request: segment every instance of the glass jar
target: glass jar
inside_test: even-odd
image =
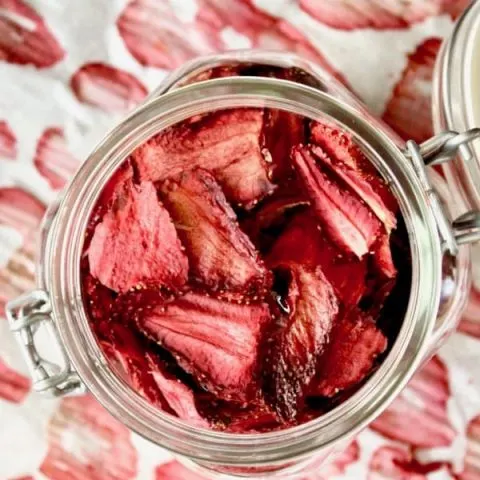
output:
[[[334,451],[342,446],[383,411],[457,323],[468,293],[470,257],[468,243],[479,237],[471,226],[479,217],[475,212],[458,218],[465,208],[453,201],[442,177],[426,166],[453,158],[458,147],[479,133],[475,130],[465,136],[445,132],[419,146],[413,140],[404,144],[382,123],[370,114],[362,104],[329,74],[316,65],[293,55],[263,51],[243,51],[203,58],[190,62],[172,74],[127,118],[106,136],[86,160],[60,199],[48,210],[43,226],[37,269],[38,289],[10,302],[7,307],[7,315],[27,360],[36,390],[62,396],[87,389],[109,411],[132,430],[179,455],[189,466],[220,477],[244,476],[289,478],[297,472],[316,466]],[[313,119],[328,119],[348,131],[390,186],[399,203],[408,231],[412,263],[412,285],[406,314],[400,332],[389,354],[375,374],[350,398],[328,413],[305,424],[282,431],[259,434],[227,434],[194,427],[159,411],[131,389],[111,370],[90,329],[82,300],[80,276],[80,260],[87,221],[101,190],[120,163],[137,147],[158,131],[192,116],[220,109],[246,106],[281,109]],[[261,74],[263,67],[291,70],[290,80],[255,76],[233,76],[209,79],[211,69],[240,64],[252,65],[249,75]],[[45,357],[52,352],[37,352],[34,337],[46,327],[57,350],[55,359]]]

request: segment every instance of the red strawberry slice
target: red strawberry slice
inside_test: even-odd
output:
[[[41,16],[26,3],[20,0],[0,0],[0,60],[22,65],[31,64],[38,68],[46,68],[52,66],[64,58],[65,52],[48,28]]]
[[[448,446],[454,440],[456,433],[449,421],[447,414],[447,402],[450,396],[446,366],[435,356],[431,361],[416,374],[405,389],[385,412],[371,424],[373,429],[392,439],[403,441],[416,447],[425,448]],[[412,429],[413,424],[416,428]]]
[[[133,389],[156,406],[168,412],[174,412],[179,418],[199,427],[207,427],[208,423],[201,417],[196,408],[194,396],[192,390],[168,372],[162,361],[155,353],[148,351],[147,346],[141,343],[137,337],[125,326],[118,324],[109,324],[107,333],[109,340],[100,342],[106,355],[116,364],[120,375],[124,376]]]
[[[62,129],[57,127],[50,127],[43,132],[38,141],[34,159],[34,163],[41,175],[45,177],[54,189],[60,189],[68,182],[75,172],[80,162],[70,152]]]
[[[409,55],[407,65],[399,81],[394,89],[383,116],[383,120],[388,124],[401,136],[406,140],[412,139],[419,143],[425,140],[433,135],[433,129],[431,113],[431,86],[435,61],[441,44],[441,38],[429,38],[417,47],[414,53]]]
[[[24,399],[30,390],[31,384],[30,380],[26,377],[13,369],[9,366],[0,358],[0,399],[15,403],[21,403]]]
[[[148,92],[147,88],[132,74],[119,69],[112,66],[101,63],[89,63],[84,65],[77,70],[72,77],[70,83],[72,89],[77,98],[82,102],[99,108],[106,111],[123,111],[128,110],[134,107],[142,101]]]
[[[280,417],[286,420],[295,418],[302,403],[305,389],[315,373],[315,368],[318,356],[322,353],[333,323],[338,311],[338,304],[332,287],[319,267],[311,271],[298,266],[287,271],[290,277],[286,303],[289,314],[283,324],[279,324],[272,337],[268,352],[265,357],[266,369],[266,388],[269,402]]]
[[[316,219],[308,213],[300,213],[293,219],[285,230],[277,239],[267,257],[266,261],[268,266],[273,269],[283,266],[303,265],[313,269],[320,266],[325,276],[334,289],[338,299],[346,305],[357,305],[366,290],[367,263],[365,257],[359,260],[354,257],[349,257],[345,255],[331,243],[325,237],[319,228]]]
[[[113,418],[91,395],[63,398],[59,407],[49,422],[47,435],[48,451],[39,469],[44,476],[51,479],[130,480],[137,478],[138,470],[138,455],[131,440],[131,432],[121,423]]]
[[[11,128],[7,122],[1,119],[0,124],[0,157],[10,159],[14,159],[17,154],[17,142],[16,137]]]
[[[352,252],[359,258],[368,253],[376,238],[380,228],[380,223],[361,199],[339,183],[322,167],[317,164],[310,148],[304,147],[294,147],[292,158],[296,170],[301,179],[312,202],[312,205],[324,231],[338,247],[347,253]]]
[[[480,415],[470,421],[467,431],[467,440],[468,444],[464,462],[464,468],[461,474],[458,475],[458,480],[478,480],[480,477],[480,451],[479,447],[480,443]]]
[[[107,357],[113,362],[118,374],[124,378],[135,391],[155,405],[162,409],[170,412],[169,404],[167,403],[152,374],[152,366],[145,351],[145,347],[127,327],[116,323],[110,323],[107,328],[105,334],[109,340],[102,340],[101,343],[102,348]]]
[[[156,468],[155,473],[155,480],[209,480],[208,478],[193,471],[189,469],[182,464],[177,461],[171,461],[161,465]]]
[[[270,109],[265,111],[265,117],[263,130],[265,147],[267,148],[271,156],[273,164],[273,180],[283,180],[293,174],[293,170],[290,160],[290,154],[293,146],[305,143],[305,139],[306,123],[305,118],[288,112],[276,109]]]
[[[167,287],[178,287],[187,281],[188,263],[170,217],[157,198],[155,187],[149,182],[143,182],[140,186],[132,185],[128,186],[123,196],[119,196],[113,208],[106,213],[101,222],[96,227],[88,251],[88,255],[91,274],[107,287],[119,292],[125,292],[138,285],[155,283]]]
[[[197,121],[188,121],[163,131],[138,148],[132,155],[142,180],[159,181],[179,174],[199,166],[212,172],[223,188],[226,196],[230,201],[250,207],[266,195],[272,192],[274,187],[269,178],[269,170],[262,153],[260,142],[263,123],[263,111],[256,109],[237,109],[217,112],[206,116]]]
[[[189,292],[181,297],[140,315],[137,322],[139,329],[174,355],[181,366],[195,377],[200,384],[216,395],[227,400],[244,401],[251,395],[252,380],[256,377],[257,361],[263,326],[271,319],[267,304],[239,305],[212,298],[193,292]]]
[[[265,290],[269,283],[269,275],[250,240],[239,228],[235,213],[227,202],[220,187],[212,176],[207,171],[195,170],[181,175],[178,180],[166,181],[160,190],[162,198],[171,215],[183,244],[185,245],[190,264],[190,275],[199,283],[217,291],[226,289],[247,292],[254,286],[260,287],[254,290]]]
[[[334,325],[329,343],[324,354],[320,358],[316,375],[309,388],[309,394],[316,396],[332,397],[339,392],[350,388],[358,384],[366,378],[372,370],[378,356],[384,352],[387,346],[387,340],[380,330],[375,326],[375,322],[360,311],[353,309]]]
[[[268,252],[279,235],[283,230],[292,216],[309,206],[309,202],[307,198],[300,190],[295,182],[288,182],[281,190],[277,190],[273,195],[263,201],[259,208],[246,218],[241,220],[240,224],[241,228],[249,237],[255,245],[262,253]]]
[[[212,53],[215,49],[209,36],[194,28],[192,24],[182,23],[172,10],[168,2],[160,2],[156,0],[133,0],[127,5],[118,18],[117,25],[120,34],[127,48],[134,58],[142,65],[171,69],[179,66],[193,57],[203,54]]]
[[[410,450],[405,446],[399,445],[392,446],[384,446],[377,449],[373,454],[370,461],[368,480],[426,480],[429,478],[428,474],[432,474],[444,467],[441,463],[434,463],[422,464],[414,459]]]
[[[323,166],[336,177],[340,179],[367,204],[380,221],[384,224],[387,234],[396,227],[396,219],[394,213],[387,208],[382,199],[374,190],[368,180],[363,177],[357,169],[353,169],[343,162],[334,162],[319,146],[312,146],[311,150],[315,156],[317,162]]]
[[[331,27],[343,30],[351,30],[365,28],[372,28],[380,30],[387,29],[406,28],[411,25],[422,21],[430,17],[438,16],[453,9],[455,4],[460,3],[465,7],[467,2],[455,0],[427,0],[420,2],[405,2],[401,0],[389,0],[385,1],[371,0],[329,0],[320,2],[315,0],[300,0],[301,8],[306,12],[321,22]]]
[[[261,397],[246,404],[238,404],[217,399],[210,394],[200,395],[201,412],[210,420],[212,425],[216,430],[234,433],[253,433],[266,432],[286,427],[286,424],[279,419],[275,413],[264,401]]]
[[[384,224],[388,231],[395,226],[396,222],[392,216],[398,212],[398,205],[392,193],[373,165],[365,156],[353,140],[350,134],[330,122],[311,122],[311,142],[319,146],[325,153],[339,171],[343,171],[343,177],[350,177],[349,186],[357,192],[368,192],[366,202]],[[357,177],[351,170],[357,172]]]

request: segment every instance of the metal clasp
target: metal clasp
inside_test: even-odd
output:
[[[412,162],[418,176],[423,185],[428,197],[437,222],[439,232],[445,247],[452,255],[457,255],[458,245],[480,241],[480,211],[468,211],[451,223],[438,195],[432,186],[426,172],[426,166],[438,165],[454,159],[459,152],[467,162],[475,157],[469,144],[474,140],[480,138],[480,128],[474,128],[462,133],[452,131],[442,132],[419,145],[411,140],[407,141],[405,154]]]
[[[10,328],[16,337],[29,369],[35,391],[42,393],[47,393],[54,396],[61,396],[73,393],[82,393],[84,388],[82,383],[72,368],[69,360],[51,316],[51,308],[48,294],[42,290],[35,290],[19,297],[7,303],[6,313]],[[48,354],[58,357],[59,362],[45,359],[38,350],[35,338],[43,326],[49,335],[49,349]]]

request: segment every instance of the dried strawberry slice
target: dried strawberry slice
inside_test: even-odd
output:
[[[324,122],[312,122],[310,131],[311,135],[311,142],[319,146],[333,162],[335,167],[339,164],[343,164],[351,169],[355,170],[380,198],[384,206],[377,207],[380,212],[385,208],[395,215],[398,209],[398,205],[393,195],[383,179],[379,175],[375,168],[365,156],[349,134],[332,123]],[[395,223],[388,214],[384,213],[387,218],[386,228],[388,223],[393,224]],[[374,207],[366,200],[372,209],[377,214]],[[376,204],[380,203],[378,199],[374,199]]]
[[[262,154],[260,142],[263,123],[263,111],[256,109],[235,109],[212,113],[196,121],[187,121],[163,131],[138,148],[132,155],[142,180],[160,181],[196,167],[200,167],[211,171],[222,186],[227,198],[231,201],[249,208],[266,195],[273,191],[274,185],[270,182],[268,165]]]
[[[227,202],[220,187],[212,176],[206,171],[198,169],[184,174],[177,179],[165,182],[160,189],[162,198],[172,217],[190,261],[190,275],[198,282],[215,290],[234,289],[246,292],[250,287],[258,286],[264,289],[268,283],[269,275],[250,240],[239,228],[234,211]]]
[[[144,182],[139,186],[131,185],[126,186],[123,195],[118,196],[113,206],[104,216],[101,222],[96,227],[88,251],[90,271],[93,276],[99,279],[102,284],[118,292],[125,292],[136,285],[153,283],[171,287],[181,286],[187,280],[188,262],[176,233],[174,226],[167,212],[157,198],[155,187],[149,182]]]
[[[356,308],[349,312],[333,327],[329,344],[324,354],[320,357],[317,373],[309,388],[309,395],[331,397],[341,391],[354,386],[363,380],[371,372],[377,357],[384,352],[387,346],[387,340],[383,334],[375,325],[374,321]]]
[[[315,218],[307,212],[297,215],[290,223],[283,233],[278,237],[266,259],[267,265],[273,269],[282,266],[304,265],[312,269],[319,265],[325,276],[334,289],[337,296],[345,305],[357,305],[366,290],[367,258],[358,259],[344,255],[341,251],[326,239],[322,233]]]
[[[362,177],[358,171],[341,162],[333,162],[329,156],[318,146],[313,146],[312,151],[316,158],[317,162],[327,167],[329,171],[339,178],[366,203],[384,225],[388,234],[396,227],[396,218],[393,212],[388,209],[380,196],[373,189],[369,181]]]
[[[161,361],[154,355],[150,353],[147,356],[147,361],[152,376],[157,386],[162,393],[169,406],[176,414],[180,418],[189,422],[189,423],[198,427],[208,427],[209,423],[201,416],[197,410],[193,391],[179,379],[165,371],[161,366]]]
[[[270,350],[265,358],[266,368],[266,391],[269,402],[280,417],[286,420],[294,419],[302,402],[305,388],[314,375],[317,358],[323,350],[333,323],[338,311],[338,304],[333,289],[320,268],[310,271],[299,266],[288,271],[290,277],[288,293],[286,300],[287,308],[290,312],[283,325],[279,325],[273,335]]]
[[[15,159],[17,155],[17,139],[9,124],[4,120],[0,120],[0,158]]]
[[[303,182],[312,202],[315,212],[325,231],[334,242],[344,251],[348,253],[352,252],[359,258],[366,254],[375,241],[380,228],[380,223],[361,199],[326,173],[325,169],[317,165],[310,148],[306,147],[294,147],[292,159],[297,172]]]
[[[174,412],[181,419],[200,427],[207,427],[208,423],[197,411],[192,390],[178,379],[169,374],[162,364],[162,360],[155,354],[146,350],[146,346],[141,343],[134,333],[124,326],[113,322],[109,327],[109,339],[101,342],[105,354],[118,365],[121,374],[126,375],[126,379],[135,390],[156,406],[170,413]]]
[[[175,300],[146,312],[138,320],[138,326],[140,330],[172,353],[183,368],[194,376],[200,384],[209,391],[226,400],[245,401],[252,392],[252,382],[256,374],[258,353],[264,324],[270,320],[270,313],[267,304],[243,305],[234,304],[193,292],[189,292]]]
[[[265,146],[270,154],[273,164],[273,170],[272,174],[274,180],[282,180],[293,174],[293,170],[290,160],[290,155],[292,147],[296,145],[305,143],[306,137],[306,123],[305,118],[288,112],[277,109],[270,109],[265,111],[264,127],[263,128],[264,142]]]
[[[168,404],[158,387],[151,373],[151,368],[147,360],[145,353],[145,347],[129,328],[117,323],[110,323],[107,335],[109,339],[101,340],[100,343],[105,354],[112,362],[118,373],[123,376],[133,389],[156,406],[171,413],[171,411]]]

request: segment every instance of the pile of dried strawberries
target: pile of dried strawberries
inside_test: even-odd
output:
[[[95,208],[88,226],[81,269],[85,304],[100,345],[114,367],[141,395],[163,410],[195,425],[232,432],[263,432],[293,426],[321,415],[349,396],[378,366],[398,332],[408,300],[410,268],[408,241],[398,206],[387,185],[348,135],[333,124],[316,122],[281,110],[237,108],[195,117],[162,131],[133,152],[109,182]]]

